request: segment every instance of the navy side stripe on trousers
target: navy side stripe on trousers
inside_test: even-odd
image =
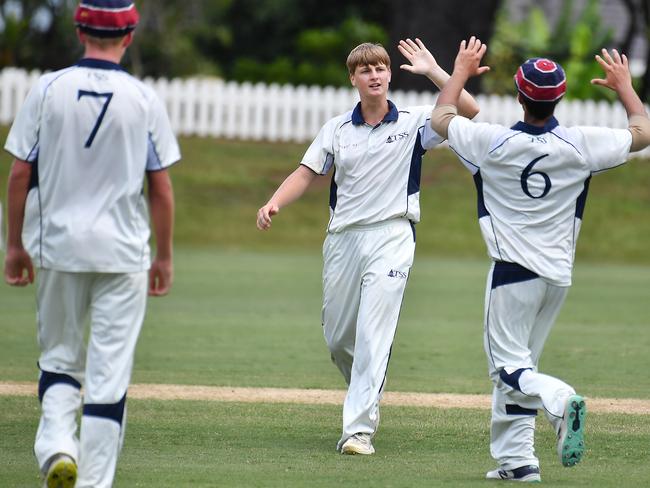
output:
[[[537,416],[537,409],[531,409],[525,408],[515,404],[505,404],[506,415],[510,415]]]
[[[123,420],[126,398],[126,392],[121,400],[114,404],[85,404],[83,407],[83,415],[106,418],[114,421],[121,425]]]
[[[495,289],[499,286],[532,280],[540,277],[539,275],[518,264],[504,261],[495,261],[492,277],[491,289]]]
[[[63,383],[64,384],[68,384],[78,389],[81,389],[81,384],[69,375],[60,373],[54,373],[42,370],[39,380],[38,391],[39,402],[42,402],[45,393],[47,389],[55,384]]]

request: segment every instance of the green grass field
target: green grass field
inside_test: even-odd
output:
[[[250,404],[186,401],[173,402],[133,400],[129,404],[129,426],[116,486],[306,486],[480,486],[485,471],[493,466],[488,449],[488,411],[384,407],[375,458],[344,458],[333,452],[340,428],[339,406]],[[343,388],[342,379],[329,360],[320,325],[320,259],[319,255],[180,249],[177,254],[177,272],[174,292],[166,298],[151,300],[137,355],[133,382],[316,388]],[[574,285],[543,357],[542,370],[566,379],[587,396],[650,398],[650,370],[647,293],[650,288],[650,266],[579,264]],[[482,348],[482,299],[487,260],[462,260],[417,256],[392,356],[387,390],[398,391],[488,393],[490,389]],[[560,468],[553,452],[553,434],[540,416],[538,446],[544,482],[557,486],[618,486],[623,478],[628,486],[642,486],[650,478],[649,449],[650,416],[595,414],[590,417],[587,458],[575,469]],[[34,290],[4,287],[0,296],[4,353],[0,358],[2,380],[33,381],[35,377]],[[36,398],[0,397],[0,454],[6,486],[36,486],[36,473],[31,448],[39,412]]]
[[[177,202],[176,284],[170,297],[151,300],[137,352],[133,381],[138,383],[309,388],[344,388],[338,372],[329,360],[320,325],[321,246],[327,214],[328,178],[322,178],[302,200],[279,214],[270,233],[259,233],[254,228],[254,213],[301,158],[305,145],[279,145],[189,138],[181,141],[185,161],[172,169]],[[449,410],[385,406],[373,458],[343,457],[333,452],[340,428],[340,407],[323,405],[257,404],[187,401],[130,400],[128,431],[115,485],[119,487],[379,486],[383,487],[484,486],[483,473],[494,466],[488,450],[489,412],[481,410]],[[650,224],[650,167],[645,160],[593,179],[580,242],[574,284],[542,359],[541,370],[564,378],[585,396],[650,399],[650,299]],[[486,393],[490,390],[482,344],[483,292],[488,263],[475,218],[475,191],[469,175],[444,149],[428,153],[423,170],[422,199],[423,220],[418,229],[418,248],[391,360],[387,391]],[[565,470],[555,459],[552,432],[540,416],[537,446],[544,483],[554,486],[646,486],[650,477],[650,415],[590,414],[587,457],[579,467]],[[34,289],[0,287],[1,333],[0,381],[36,381]],[[0,396],[0,487],[38,487],[32,444],[38,418],[37,398]],[[0,196],[4,201],[9,159],[0,160]]]
[[[181,249],[177,254],[175,290],[167,298],[151,299],[136,358],[134,382],[315,388],[342,388],[338,371],[330,363],[320,326],[320,256],[311,254],[256,253]],[[566,378],[590,396],[623,396],[650,398],[650,375],[636,375],[633,382],[621,381],[621,374],[650,370],[650,333],[648,329],[650,268],[645,266],[583,264],[577,266],[574,284],[541,362],[547,372]],[[489,393],[482,343],[482,319],[484,284],[489,260],[457,260],[418,256],[408,287],[394,349],[388,386],[393,390],[463,393]],[[34,336],[34,289],[17,289],[4,286],[0,295],[0,305],[3,312],[3,343],[9,353],[0,357],[0,369],[7,380],[33,381],[37,348]]]
[[[482,478],[493,465],[487,450],[489,411],[454,411],[435,409],[386,407],[376,442],[377,454],[371,457],[347,457],[333,452],[338,431],[340,411],[338,407],[195,402],[130,401],[129,406],[129,425],[116,480],[116,487],[330,487],[334,486],[411,487],[445,486],[452,487],[492,486]],[[544,485],[561,487],[646,487],[650,474],[647,460],[650,453],[647,441],[650,430],[650,416],[592,415],[589,420],[588,453],[581,465],[568,469],[560,466],[554,453],[554,437],[549,427],[540,421],[537,436],[537,449],[541,462]],[[0,434],[10,449],[3,448],[3,487],[38,487],[31,451],[31,434],[35,427],[37,400],[24,398],[4,398]]]

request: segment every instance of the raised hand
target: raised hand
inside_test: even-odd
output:
[[[490,70],[489,66],[479,66],[488,46],[473,36],[468,41],[461,41],[459,51],[455,60],[454,69],[454,74],[464,75],[467,78],[480,75]]]
[[[616,49],[612,49],[611,56],[607,49],[602,49],[602,58],[599,54],[595,56],[596,61],[600,64],[603,69],[605,74],[605,78],[592,79],[590,83],[609,88],[616,92],[625,87],[631,86],[631,75],[629,69],[628,60],[625,54],[620,55]]]
[[[439,67],[434,57],[419,38],[415,38],[415,42],[409,38],[405,40],[400,40],[398,47],[399,52],[412,64],[404,64],[400,66],[400,68],[415,74],[427,75]]]

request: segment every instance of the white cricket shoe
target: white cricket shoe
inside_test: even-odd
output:
[[[493,480],[497,480],[521,482],[541,482],[539,467],[534,465],[530,465],[512,469],[514,470],[498,469],[490,471],[486,474],[486,479]]]
[[[77,466],[74,460],[69,456],[65,454],[56,454],[49,460],[45,475],[45,480],[43,488],[74,488],[77,477]]]
[[[583,397],[579,395],[572,395],[567,398],[563,418],[558,433],[557,449],[558,455],[563,466],[568,467],[573,466],[581,461],[585,449],[584,438],[584,428],[586,413],[586,405]]]
[[[364,433],[357,433],[347,439],[341,446],[341,454],[356,455],[354,454],[369,455],[374,454],[375,450],[371,442],[371,438],[370,434]]]

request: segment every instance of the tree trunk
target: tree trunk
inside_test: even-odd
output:
[[[620,51],[621,52],[629,55],[631,48],[633,40],[637,32],[637,12],[638,10],[634,0],[622,0],[622,3],[626,9],[629,17],[629,22],[625,37],[621,42]]]
[[[434,56],[442,68],[451,73],[460,41],[473,35],[488,43],[493,33],[495,17],[502,0],[479,0],[472,2],[460,2],[456,0],[436,0],[435,2],[418,0],[404,0],[399,2],[391,2],[390,45],[388,49],[392,62],[392,80],[391,85],[393,89],[422,91],[431,90],[433,85],[425,77],[417,76],[399,69],[405,60],[396,47],[400,39],[417,37],[421,39]],[[468,91],[475,93],[479,91],[479,80],[473,77],[468,84]]]
[[[650,48],[646,48],[645,72],[642,78],[641,86],[639,92],[639,96],[644,103],[648,100],[648,98],[650,87]],[[642,0],[642,13],[644,30],[647,38],[650,30],[650,0]]]

